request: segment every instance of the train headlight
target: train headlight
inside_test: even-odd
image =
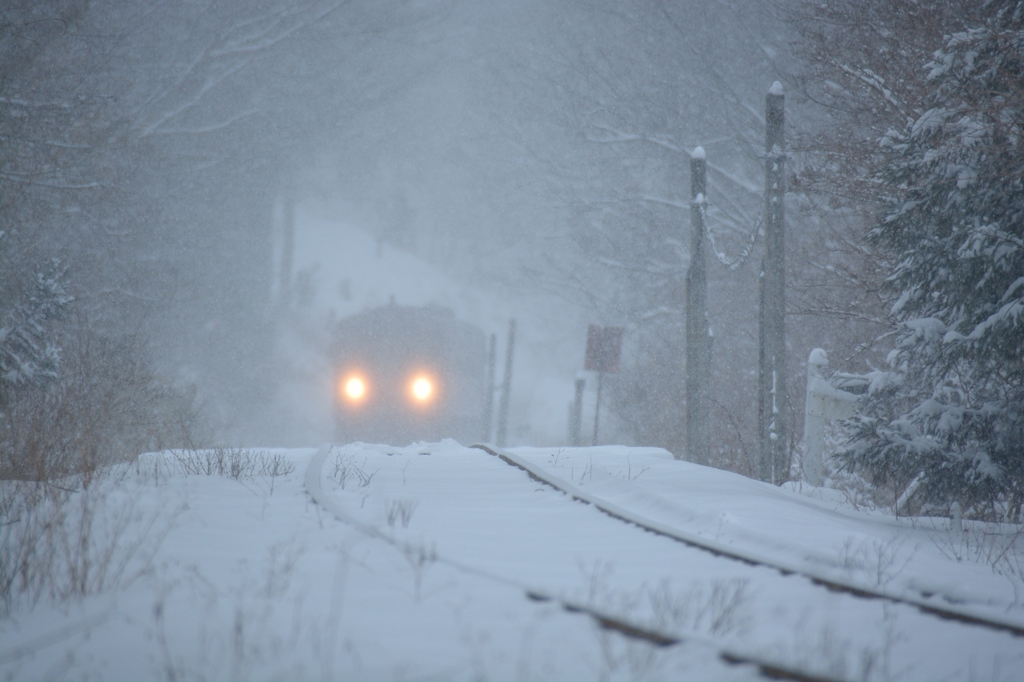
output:
[[[365,382],[361,377],[353,376],[345,380],[343,384],[342,391],[345,398],[351,402],[356,403],[360,402],[366,397],[367,387]]]
[[[434,386],[430,379],[423,376],[421,376],[414,379],[411,385],[411,392],[413,399],[420,403],[426,403],[433,397],[434,391]]]

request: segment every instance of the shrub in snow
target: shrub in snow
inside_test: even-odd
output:
[[[113,462],[130,460],[142,452],[195,443],[203,429],[202,419],[195,406],[194,395],[167,385],[155,372],[144,343],[136,337],[123,336],[111,338],[92,331],[84,319],[73,319],[61,338],[63,349],[58,375],[44,386],[21,390],[3,409],[0,436],[0,478],[47,480],[71,474],[86,473]]]
[[[888,358],[888,369],[871,374],[870,392],[862,412],[852,420],[853,438],[839,456],[850,466],[870,472],[874,479],[904,489],[913,484],[917,500],[943,508],[957,499],[976,514],[1018,516],[1024,497],[1024,153],[1024,2],[993,2],[985,24],[950,36],[925,69],[930,93],[927,108],[902,130],[891,129],[880,141],[886,161],[876,180],[886,194],[883,214],[871,235],[874,242],[894,255],[895,266],[886,283],[895,301],[892,312],[898,325],[897,345]]]
[[[73,299],[66,289],[66,269],[58,259],[51,259],[41,267],[33,268],[24,252],[13,249],[0,257],[0,479],[46,480],[74,473],[87,473],[113,461],[125,461],[144,451],[194,441],[203,424],[194,405],[194,396],[167,385],[155,374],[143,340],[134,335],[101,333],[103,325],[81,312],[62,322]],[[5,234],[0,231],[0,248]]]
[[[20,481],[0,480],[0,620],[22,609],[30,609],[40,602],[62,603],[126,586],[152,569],[152,559],[181,509],[146,508],[141,488],[125,489],[125,469],[109,468],[85,476],[61,477],[58,486]]]

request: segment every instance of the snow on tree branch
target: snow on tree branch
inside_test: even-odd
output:
[[[901,131],[891,130],[880,141],[886,159],[877,179],[890,198],[872,234],[873,241],[893,254],[895,265],[887,280],[894,318],[900,330],[895,350],[889,355],[889,370],[875,379],[864,411],[852,421],[856,436],[841,456],[851,465],[868,469],[877,477],[908,481],[920,477],[917,495],[940,507],[955,501],[965,505],[1003,505],[1004,514],[1016,519],[1024,502],[1024,356],[1024,159],[1021,114],[1024,104],[1024,2],[993,3],[985,24],[947,37],[944,48],[922,67],[928,74],[927,108]]]
[[[4,397],[8,387],[39,383],[47,379],[55,377],[60,357],[60,350],[53,338],[52,323],[61,317],[72,298],[65,290],[65,278],[66,270],[57,259],[53,259],[43,269],[36,273],[32,286],[23,299],[4,312],[0,329],[0,400]]]

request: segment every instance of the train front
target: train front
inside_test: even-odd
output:
[[[437,307],[417,307],[389,305],[341,320],[336,331],[333,353],[334,361],[336,439],[340,442],[364,441],[398,445],[419,441],[433,441],[450,438],[466,443],[482,438],[484,400],[486,392],[484,335],[480,330],[456,319],[451,311]]]

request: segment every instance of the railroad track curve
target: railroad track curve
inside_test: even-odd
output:
[[[1017,624],[990,620],[971,613],[949,612],[932,604],[925,608],[907,596],[870,590],[858,585],[841,583],[831,578],[813,575],[798,566],[791,566],[685,533],[681,530],[651,521],[573,486],[517,455],[491,446],[477,444],[467,449],[521,470],[531,479],[574,500],[590,506],[603,515],[655,535],[713,554],[717,557],[774,570],[785,576],[803,577],[815,587],[864,599],[880,599],[913,607],[925,614],[971,627],[984,627],[1018,636],[1024,634],[1024,628]],[[437,562],[462,572],[469,573],[518,592],[526,599],[535,602],[553,603],[566,611],[587,617],[601,627],[659,647],[671,647],[685,643],[710,648],[725,664],[753,666],[764,678],[832,682],[838,679],[735,647],[705,633],[656,628],[601,609],[593,604],[567,598],[556,590],[501,574],[500,567],[464,561],[457,556],[442,553],[435,557]],[[402,553],[404,540],[386,528],[362,520],[354,506],[351,512],[341,501],[325,491],[322,485],[324,463],[331,452],[332,445],[323,445],[310,461],[305,473],[305,489],[314,502],[333,517],[369,537],[386,543]]]
[[[592,494],[586,492],[514,454],[485,444],[473,444],[470,448],[480,450],[526,472],[532,479],[558,490],[575,500],[592,506],[607,515],[650,532],[728,559],[773,569],[786,576],[793,575],[802,576],[814,584],[831,591],[849,594],[860,598],[884,600],[891,603],[909,605],[931,616],[1009,633],[1018,637],[1024,637],[1024,624],[1015,620],[935,602],[929,596],[894,592],[883,588],[874,588],[829,576],[818,574],[794,563],[790,564],[752,552],[737,548],[646,518]]]

